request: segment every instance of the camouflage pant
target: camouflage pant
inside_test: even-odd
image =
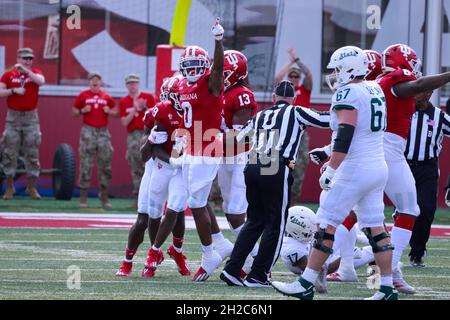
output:
[[[309,137],[306,131],[305,131],[301,139],[299,152],[297,158],[296,165],[293,174],[294,179],[291,190],[291,200],[293,203],[299,200],[304,179],[304,175],[309,161]]]
[[[139,190],[141,179],[144,173],[144,164],[141,158],[140,150],[143,133],[143,130],[135,130],[128,133],[127,142],[127,146],[126,159],[131,167],[131,171],[133,183],[133,194],[137,195]]]
[[[28,176],[38,177],[40,173],[39,151],[39,147],[41,143],[41,134],[39,120],[37,110],[22,112],[8,109],[5,128],[2,139],[3,150],[2,165],[5,176],[11,177],[16,174],[17,162],[20,150],[24,156],[25,168]]]
[[[111,142],[111,136],[107,128],[95,128],[86,125],[82,127],[80,134],[79,149],[80,164],[79,181],[79,187],[83,189],[89,188],[92,174],[92,168],[94,164],[94,159],[97,158],[97,167],[100,187],[106,189],[109,185],[112,175],[112,166],[113,148]]]

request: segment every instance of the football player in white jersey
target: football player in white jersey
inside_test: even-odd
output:
[[[392,273],[392,245],[384,227],[384,212],[383,193],[388,174],[383,148],[383,137],[386,121],[386,113],[385,98],[382,90],[376,83],[364,80],[368,67],[367,57],[359,47],[347,46],[334,51],[327,68],[335,70],[327,79],[328,84],[335,92],[332,99],[330,127],[333,131],[332,137],[334,142],[329,164],[319,180],[322,189],[329,190],[328,195],[320,205],[317,215],[318,228],[310,257],[306,268],[299,280],[291,283],[272,282],[272,286],[281,293],[301,299],[312,299],[314,295],[314,284],[332,250],[337,225],[341,224],[351,209],[355,208],[360,226],[368,237],[381,273],[381,285],[379,291],[369,299],[384,300],[398,300],[398,292],[393,288]]]

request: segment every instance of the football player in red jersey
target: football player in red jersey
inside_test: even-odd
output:
[[[182,119],[182,110],[179,103],[178,94],[179,85],[184,79],[180,76],[175,76],[166,80],[161,87],[161,102],[154,107],[153,114],[156,121],[145,147],[150,147],[155,158],[149,188],[150,197],[149,204],[149,214],[150,220],[160,220],[167,200],[167,207],[165,215],[161,222],[152,246],[148,254],[142,275],[146,277],[153,277],[162,254],[161,247],[171,232],[173,233],[173,243],[169,248],[167,252],[176,262],[180,274],[185,276],[191,274],[186,264],[186,258],[182,252],[182,247],[185,230],[185,218],[184,213],[187,202],[187,191],[182,180],[181,166],[173,163],[172,156],[179,157],[180,148],[174,144],[176,131],[180,126]]]
[[[374,50],[364,50],[365,53],[368,59],[368,64],[369,72],[365,75],[365,80],[372,81],[376,79],[382,72],[382,63],[381,65],[382,56],[380,53]]]
[[[116,274],[118,276],[129,276],[132,271],[132,261],[140,244],[143,242],[145,233],[148,227],[150,240],[153,245],[159,225],[160,220],[155,220],[149,219],[148,211],[149,203],[149,187],[153,166],[152,153],[147,153],[146,158],[142,157],[145,162],[145,169],[141,181],[138,194],[138,206],[137,210],[138,214],[135,222],[129,230],[127,246],[125,250],[125,256],[119,269]],[[144,144],[155,123],[153,115],[153,107],[146,111],[143,118],[144,126]],[[161,253],[160,262],[162,262],[164,258]]]
[[[392,266],[394,285],[399,292],[413,294],[416,290],[405,282],[398,265],[404,249],[408,246],[416,218],[420,213],[418,205],[414,178],[406,161],[404,154],[412,117],[415,111],[414,96],[418,94],[436,89],[450,82],[450,72],[421,77],[421,63],[413,49],[403,44],[395,44],[386,48],[382,54],[382,66],[384,74],[376,80],[384,92],[386,98],[387,114],[387,125],[384,137],[384,151],[389,170],[389,175],[385,192],[396,207],[396,218],[391,233],[392,242],[394,246]]]
[[[183,110],[183,117],[182,130],[185,134],[187,143],[184,153],[184,161],[182,169],[183,177],[188,190],[188,205],[192,212],[202,246],[202,259],[200,267],[193,277],[192,281],[205,281],[222,262],[222,258],[215,250],[212,243],[211,228],[211,221],[206,206],[211,187],[218,170],[221,153],[217,154],[216,149],[222,148],[222,139],[215,139],[220,135],[221,115],[223,103],[223,69],[224,57],[222,40],[224,31],[218,17],[212,29],[215,40],[214,64],[209,68],[210,62],[207,52],[198,46],[188,46],[180,57],[180,70],[186,81],[181,84],[179,94],[181,106]]]
[[[255,100],[253,92],[248,88],[246,80],[248,73],[247,59],[243,53],[235,50],[228,50],[224,52],[224,84],[225,88],[223,110],[224,123],[222,128],[226,134],[232,137],[256,114],[258,105]],[[237,146],[234,139],[228,139],[224,138],[224,155],[223,162],[220,166],[218,173],[218,182],[223,199],[222,209],[230,225],[234,237],[237,237],[245,222],[245,218],[248,205],[246,197],[246,188],[243,170],[247,162],[247,156],[248,146]],[[251,257],[256,255],[258,251],[258,244],[256,244],[250,256],[247,260],[243,272],[248,273],[252,263]],[[221,254],[221,250],[217,251]]]

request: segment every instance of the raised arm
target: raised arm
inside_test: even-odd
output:
[[[403,82],[396,84],[393,88],[393,93],[397,96],[402,98],[411,97],[421,93],[434,90],[441,87],[450,81],[450,72],[446,72],[440,74],[425,76],[413,81],[409,81]]]
[[[211,73],[208,84],[209,89],[210,93],[215,96],[219,96],[222,90],[223,84],[223,76],[224,54],[223,44],[222,42],[224,31],[223,27],[220,24],[220,18],[216,18],[216,22],[212,28],[212,32],[215,38],[215,42],[214,59],[213,64],[211,68]]]
[[[301,71],[305,76],[303,81],[303,85],[306,90],[311,91],[312,91],[313,83],[313,79],[312,74],[308,67],[301,61],[298,55],[295,51],[294,49],[290,48],[289,53],[291,57],[292,62],[297,64]]]

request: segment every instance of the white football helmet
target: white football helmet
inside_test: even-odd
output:
[[[316,216],[314,212],[310,209],[306,207],[302,206],[294,206],[288,209],[288,217],[285,230],[286,234],[303,243],[307,243],[311,241],[316,230]]]
[[[333,91],[355,79],[358,76],[365,76],[368,71],[368,60],[366,55],[362,49],[354,46],[346,46],[338,49],[333,53],[327,66],[327,69],[334,69],[334,72],[326,77],[327,84]]]

